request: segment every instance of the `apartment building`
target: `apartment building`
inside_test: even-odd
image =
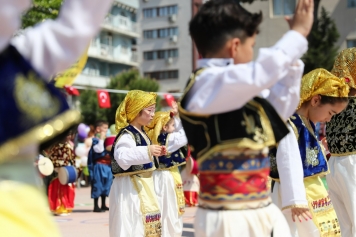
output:
[[[101,27],[101,31],[92,41],[88,50],[88,59],[85,67],[81,74],[75,80],[74,85],[94,87],[106,87],[110,80],[110,77],[124,70],[132,68],[138,68],[139,64],[137,52],[137,40],[140,36],[140,28],[136,16],[139,5],[139,0],[114,0],[112,7]]]

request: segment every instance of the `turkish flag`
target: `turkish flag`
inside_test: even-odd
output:
[[[111,106],[109,94],[107,91],[103,90],[98,90],[97,93],[98,99],[98,103],[100,108],[110,108]]]

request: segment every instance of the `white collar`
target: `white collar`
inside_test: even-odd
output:
[[[203,58],[198,60],[198,68],[209,67],[222,67],[234,64],[234,62],[232,58]]]

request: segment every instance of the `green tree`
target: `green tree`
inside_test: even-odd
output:
[[[81,93],[80,97],[81,107],[82,114],[84,118],[84,122],[88,124],[93,124],[96,120],[103,119],[107,120],[111,124],[115,123],[115,117],[116,111],[119,105],[123,100],[126,94],[116,93],[110,93],[111,108],[105,109],[100,109],[98,105],[97,97],[96,92],[92,91],[86,91]],[[156,92],[159,90],[159,86],[158,82],[149,78],[145,78],[141,77],[138,71],[133,69],[121,73],[113,77],[112,77],[107,89],[128,90],[136,90],[134,89],[145,91]],[[157,105],[157,110],[159,109],[160,99],[158,96]]]
[[[26,13],[22,18],[22,28],[24,28],[32,26],[47,19],[55,19],[58,15],[58,13],[62,3],[62,0],[33,0],[31,8]]]
[[[338,49],[335,45],[340,35],[339,34],[334,20],[330,17],[328,12],[322,6],[320,17],[315,18],[311,32],[308,37],[309,44],[307,53],[303,56],[302,60],[305,62],[304,74],[309,72],[314,69],[319,68],[324,68],[328,70],[332,68]]]

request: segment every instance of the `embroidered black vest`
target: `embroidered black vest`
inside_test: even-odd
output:
[[[184,165],[186,162],[185,157],[181,149],[178,149],[178,150],[166,155],[158,157],[159,161],[159,168],[163,169],[172,168],[177,166]],[[161,133],[158,137],[158,139],[157,139],[160,145],[162,145],[166,146],[167,141],[169,134],[167,133]]]
[[[343,156],[347,155],[356,154],[356,98],[349,98],[349,103],[346,109],[340,113],[332,117],[331,121],[326,124],[326,131],[328,146],[331,155],[336,156]]]
[[[140,132],[136,130],[133,126],[129,125],[127,127],[121,130],[118,134],[115,139],[112,147],[113,147],[110,153],[111,159],[111,168],[113,175],[120,176],[130,175],[142,173],[155,170],[156,169],[156,165],[152,162],[146,164],[138,165],[132,165],[129,169],[125,170],[122,169],[119,165],[114,158],[114,156],[115,146],[117,142],[124,133],[127,133],[131,135],[135,141],[136,142],[136,146],[146,146],[151,145],[146,142],[146,139],[142,136]],[[148,142],[151,143],[151,141]],[[148,140],[148,135],[147,138]]]

